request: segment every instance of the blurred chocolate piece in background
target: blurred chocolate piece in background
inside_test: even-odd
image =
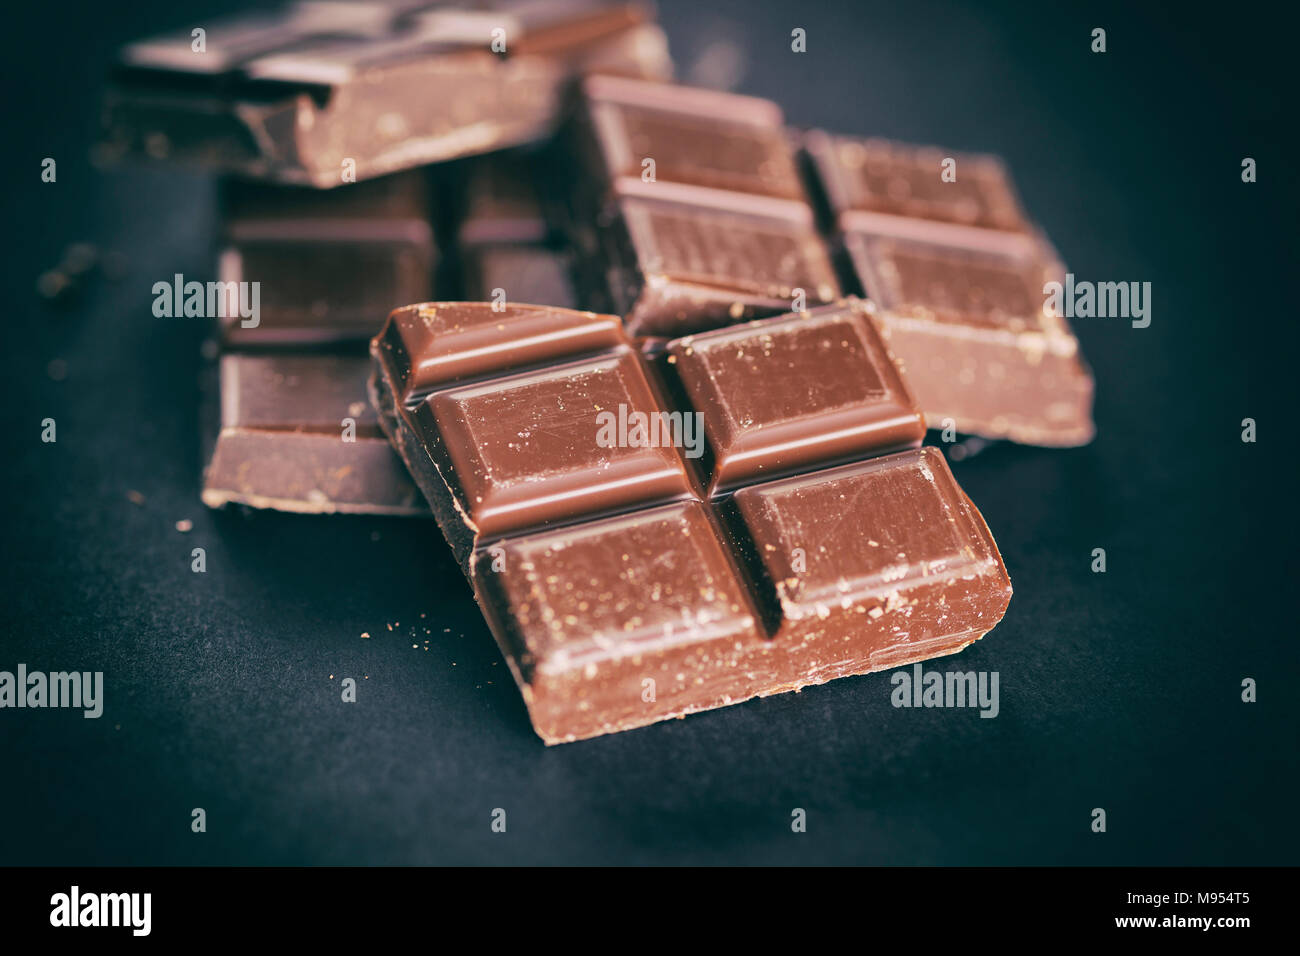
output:
[[[908,378],[932,428],[948,428],[989,438],[1051,446],[1079,446],[1093,439],[1091,375],[1081,358],[1078,342],[1064,318],[1045,309],[1045,283],[1062,280],[1065,272],[1049,242],[1027,220],[1002,161],[988,155],[966,155],[813,131],[802,136],[814,192],[822,202],[823,219],[838,243],[846,286],[870,296],[878,307],[873,317]]]
[[[109,161],[131,156],[198,164],[245,177],[328,188],[405,169],[543,139],[552,131],[564,84],[575,75],[598,71],[661,79],[672,75],[666,42],[646,3],[590,0],[453,4],[386,2],[372,4],[315,0],[290,4],[274,12],[245,14],[127,45],[105,99],[100,157]]]
[[[1030,228],[1003,162],[989,154],[963,154],[932,147],[906,145],[883,140],[855,138],[813,130],[803,135],[803,144],[816,169],[824,195],[833,214],[850,219],[856,214],[871,213],[1023,233]],[[945,178],[945,162],[952,172]]]
[[[571,250],[550,227],[539,196],[538,183],[544,159],[533,152],[507,151],[469,161],[464,193],[464,213],[457,231],[463,297],[470,300],[515,302],[573,308],[576,304],[573,286]]]
[[[429,177],[422,169],[326,191],[227,181],[222,190],[223,246],[219,263],[222,282],[257,281],[260,285],[260,319],[254,328],[237,316],[223,319],[223,340],[228,346],[301,345],[368,340],[395,304],[430,298],[436,261]]]

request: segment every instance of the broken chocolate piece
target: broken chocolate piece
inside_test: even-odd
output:
[[[462,10],[433,3],[293,3],[273,13],[252,13],[210,23],[201,38],[187,31],[133,43],[122,51],[115,82],[105,99],[105,136],[100,152],[109,159],[128,155],[197,163],[242,176],[328,188],[417,166],[545,138],[552,128],[563,86],[573,75],[598,70],[662,79],[671,71],[662,34],[639,3],[593,3],[497,4]]]
[[[372,394],[382,422],[435,512],[523,693],[535,729],[549,743],[570,741],[960,650],[992,628],[1004,613],[1012,590],[984,520],[958,488],[941,454],[930,448],[871,458],[882,451],[919,444],[924,422],[861,302],[850,302],[662,343],[649,356],[632,345],[614,317],[518,305],[428,303],[397,310],[373,344]],[[691,428],[698,418],[709,451],[702,459],[692,454]]]
[[[931,426],[1031,444],[1066,446],[1085,444],[1092,439],[1092,379],[1080,356],[1078,342],[1063,318],[1047,312],[1044,285],[1064,274],[1052,249],[1026,220],[1003,164],[993,156],[944,153],[939,150],[813,132],[803,135],[810,168],[845,256],[852,279],[880,307],[872,316],[904,371]]]
[[[436,258],[426,172],[412,171],[327,191],[244,182],[222,183],[223,241],[220,269],[222,281],[257,283],[259,307],[251,318],[241,313],[221,319],[220,416],[204,481],[203,500],[215,508],[232,502],[289,511],[424,515],[428,512],[399,459],[383,439],[367,395],[365,347],[394,301],[431,292]]]
[[[1032,444],[1062,446],[1086,444],[1094,435],[1091,415],[1093,380],[1080,359],[1078,342],[1063,319],[1044,310],[1043,285],[1062,276],[1063,271],[1043,242],[1030,235],[996,234],[974,245],[952,239],[942,227],[931,232],[923,224],[884,234],[860,229],[845,234],[844,244],[855,267],[879,307],[873,317],[892,352],[898,358],[932,428],[954,426],[958,431]]]
[[[474,564],[478,598],[519,680],[535,729],[548,743],[572,741],[816,684],[958,652],[992,628],[1003,615],[1011,593],[1006,572],[981,517],[957,486],[940,452],[927,448],[741,490],[733,500],[743,517],[736,539],[717,528],[703,502],[689,501],[499,542]],[[761,561],[767,573],[751,582],[737,567],[736,547],[749,562]]]
[[[633,335],[674,336],[827,302],[840,294],[829,256],[818,235],[775,104],[749,97],[632,80],[592,76],[583,82],[575,116],[565,137],[567,171],[576,173],[582,187],[570,199],[568,231],[588,263],[581,292],[623,314]]]
[[[220,357],[220,421],[205,475],[202,497],[205,504],[216,508],[231,503],[303,513],[428,514],[426,505],[381,430],[365,390],[366,358],[358,355],[308,354],[243,354],[234,351]]]

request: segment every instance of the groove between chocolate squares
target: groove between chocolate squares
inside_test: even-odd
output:
[[[417,365],[400,333],[395,317],[407,311],[476,308],[491,316],[491,305],[468,303],[427,303],[396,311],[370,346],[373,368],[369,389],[383,427],[427,495],[450,496],[457,505],[446,514],[457,516],[448,539],[462,540],[461,527],[473,532],[468,541],[479,547],[490,539],[515,536],[611,516],[686,498],[723,502],[744,486],[808,472],[818,471],[920,445],[925,422],[914,406],[886,351],[863,357],[864,368],[874,368],[890,382],[884,395],[898,396],[895,416],[881,421],[885,437],[858,437],[857,445],[870,451],[854,450],[853,439],[861,429],[849,430],[850,440],[838,451],[824,451],[821,446],[790,463],[751,477],[726,479],[712,474],[718,466],[716,439],[701,434],[702,455],[693,463],[676,456],[684,467],[686,484],[677,494],[636,497],[624,503],[556,516],[540,522],[514,524],[504,531],[483,533],[471,514],[470,491],[458,477],[441,425],[431,407],[447,396],[506,390],[539,374],[551,377],[622,363],[644,375],[652,403],[641,411],[695,414],[699,411],[685,390],[674,350],[689,356],[696,347],[712,340],[722,344],[738,334],[760,335],[798,318],[814,323],[818,318],[865,314],[866,304],[847,299],[843,304],[821,308],[799,316],[778,316],[667,343],[643,342],[640,348],[620,330],[621,339],[609,347],[590,350],[579,348],[532,362],[513,353],[493,368],[482,368],[434,383],[408,384],[417,377]],[[614,317],[514,303],[510,309],[589,317],[618,322]],[[454,545],[463,568],[468,565],[470,546]],[[823,445],[835,434],[813,436]],[[501,348],[483,347],[482,353],[501,352]],[[597,428],[592,420],[593,444]]]

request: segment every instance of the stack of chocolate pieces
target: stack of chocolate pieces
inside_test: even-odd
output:
[[[663,35],[643,3],[590,0],[507,0],[453,4],[431,0],[300,0],[273,12],[249,14],[134,43],[124,49],[105,107],[107,133],[100,147],[104,157],[137,156],[191,162],[259,179],[332,188],[352,177],[357,180],[543,139],[555,123],[562,89],[570,78],[592,70],[663,79],[672,72]]]
[[[665,77],[672,72],[664,38],[644,3],[587,1],[475,3],[470,7],[406,0],[364,3],[304,0],[267,14],[249,14],[127,46],[106,99],[103,157],[141,156],[198,164],[222,174],[219,280],[226,291],[219,327],[218,392],[206,431],[210,446],[202,499],[214,508],[230,503],[292,511],[425,515],[428,509],[384,438],[366,397],[367,343],[394,305],[432,298],[439,264],[433,224],[454,177],[427,165],[545,138],[558,120],[561,91],[569,78],[596,70],[642,77]],[[538,279],[567,282],[558,251],[538,266]],[[514,271],[526,249],[496,250],[483,261]],[[511,166],[476,188],[481,198],[512,178]],[[242,315],[234,307],[240,293],[256,314]],[[504,164],[495,153],[475,180]]]
[[[219,320],[219,410],[204,431],[213,442],[203,487],[203,501],[214,508],[230,503],[292,511],[421,515],[428,509],[385,440],[366,394],[366,344],[391,302],[431,296],[436,262],[429,177],[419,169],[331,190],[227,181],[222,188],[223,237],[218,266],[221,282],[257,288],[255,315],[234,311]]]
[[[570,741],[962,650],[1002,619],[1012,588],[989,530],[936,449],[921,447],[928,426],[1036,444],[1075,445],[1091,438],[1091,381],[1065,321],[1043,312],[1041,286],[1061,270],[1048,242],[1027,220],[997,160],[791,129],[773,102],[670,84],[663,37],[639,3],[478,3],[470,9],[394,0],[376,5],[313,2],[209,32],[208,59],[192,60],[185,37],[131,46],[109,101],[108,152],[196,159],[244,179],[224,184],[223,281],[262,283],[260,316],[222,322],[221,419],[205,480],[204,501],[296,510],[433,515],[470,583],[544,741]]]

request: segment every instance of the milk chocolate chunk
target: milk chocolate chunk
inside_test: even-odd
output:
[[[1046,313],[1044,285],[1064,274],[1050,246],[1027,221],[1003,164],[995,158],[813,132],[802,136],[810,166],[851,272],[851,280],[881,307],[873,317],[905,373],[931,427],[952,426],[963,432],[1033,444],[1065,446],[1086,444],[1093,437],[1091,376],[1080,355],[1078,342],[1063,318]],[[944,162],[952,158],[955,180],[946,179]]]
[[[413,305],[394,311],[370,346],[374,367],[370,381],[371,400],[380,413],[380,422],[428,500],[453,552],[466,570],[479,531],[473,511],[483,503],[470,500],[441,435],[438,410],[454,416],[455,409],[438,400],[445,393],[534,370],[544,371],[586,359],[607,359],[631,352],[631,344],[616,316],[513,303],[498,309],[489,303],[436,302]],[[515,404],[512,421],[499,423],[504,428],[514,427],[514,439],[502,433],[505,442],[529,441],[532,448],[546,443],[546,414],[541,414],[542,431],[539,435],[523,434],[536,426],[541,409]],[[531,393],[554,402],[544,410],[555,416],[564,416],[565,389],[544,387]],[[589,445],[592,455],[612,454],[594,444],[598,426],[593,408],[589,413]],[[492,480],[492,474],[476,475],[472,464],[465,477],[472,489]],[[601,384],[618,386],[620,375],[602,369]],[[462,457],[479,456],[476,446],[457,451]],[[527,459],[515,459],[526,471]],[[534,503],[544,510],[545,500]],[[453,422],[463,433],[465,425]]]
[[[912,227],[905,232],[849,232],[843,240],[855,267],[880,309],[873,316],[933,428],[950,421],[959,431],[1037,445],[1066,446],[1086,444],[1095,434],[1091,416],[1093,382],[1079,355],[1078,343],[1065,321],[1044,308],[1043,285],[1063,278],[1063,270],[1044,243],[1032,235],[1004,234],[976,245],[952,241],[948,233]]]
[[[291,511],[426,515],[427,510],[399,458],[387,446],[365,389],[368,366],[363,348],[395,301],[431,292],[436,255],[431,226],[429,184],[422,170],[356,183],[334,191],[233,181],[221,184],[222,248],[220,280],[256,289],[256,310],[228,310],[220,322],[220,417],[204,482],[203,501],[215,507],[233,503]]]
[[[486,614],[503,641],[538,734],[549,743],[591,737],[724,704],[762,691],[759,673],[746,674],[738,663],[737,647],[759,654],[766,642],[753,599],[722,536],[699,501],[686,501],[556,531],[509,539],[499,545],[500,570],[493,570],[490,554],[476,564],[473,578]]]
[[[202,500],[211,508],[233,503],[262,508],[311,513],[427,514],[427,507],[380,428],[365,389],[367,359],[363,355],[301,354],[244,354],[231,351],[220,358],[220,419],[204,481]]]
[[[602,411],[615,416],[654,415],[660,408],[636,353],[626,352],[605,358],[564,365],[435,394],[428,400],[438,434],[420,436],[428,447],[439,441],[445,448],[460,496],[459,504],[480,534],[495,536],[523,529],[694,494],[683,462],[673,447],[643,447],[619,442],[616,426],[604,442],[597,433]]]
[[[566,135],[568,171],[575,171],[583,186],[571,197],[569,230],[588,267],[580,291],[622,313],[633,335],[674,336],[831,301],[840,294],[831,261],[818,235],[775,104],[754,98],[638,81],[593,77],[584,82]]]
[[[576,73],[604,69],[636,76],[665,77],[671,70],[662,38],[643,5],[634,3],[486,4],[471,10],[432,4],[292,3],[276,12],[243,15],[209,24],[201,50],[188,30],[132,44],[123,50],[114,84],[105,99],[105,135],[101,153],[110,158],[130,155],[197,163],[249,177],[328,188],[361,179],[544,138],[552,129],[563,85]]]
[[[680,86],[598,76],[582,81],[582,94],[586,109],[585,133],[596,147],[591,159],[600,181],[615,185],[621,180],[647,181],[650,160],[654,166],[649,181],[676,183],[802,202],[807,201],[784,130],[781,110],[775,103],[757,98]]]
[[[607,224],[607,281],[615,306],[625,313],[630,334],[646,336],[671,336],[709,329],[751,318],[787,311],[800,294],[808,305],[828,301],[839,293],[834,274],[807,207],[788,203],[767,203],[749,198],[722,194],[711,197],[708,204],[698,202],[698,196],[662,186],[618,197],[615,217]]]
[[[746,489],[734,499],[746,520],[738,537],[719,529],[706,503],[689,501],[506,540],[478,553],[473,569],[476,592],[520,685],[535,728],[548,744],[581,739],[959,651],[999,622],[1012,595],[1006,573],[981,518],[956,485],[940,452],[922,449]],[[749,576],[739,562],[764,563],[776,577]]]
[[[989,630],[1001,617],[1012,594],[1003,564],[983,519],[955,482],[941,451],[928,448],[740,489],[733,500],[755,545],[754,552],[781,607],[781,622],[773,643],[814,670],[846,666],[829,644],[839,635],[859,629],[874,633],[874,639],[861,639],[850,667],[874,670],[927,656],[956,652]]]
[[[676,340],[668,344],[666,365],[681,384],[691,406],[702,414],[711,452],[711,485],[719,489],[780,476],[803,467],[920,446],[926,424],[880,337],[868,319],[865,303],[855,302],[776,319],[759,321]]]
[[[588,353],[628,347],[628,340],[617,317],[523,304],[508,304],[499,308],[487,303],[426,303],[395,310],[371,349],[380,348],[404,395],[413,395],[439,385],[445,385]]]
[[[922,419],[858,301],[773,319],[634,350],[613,317],[520,305],[498,313],[489,304],[429,303],[396,311],[373,344],[372,394],[382,422],[435,512],[524,695],[535,729],[549,743],[570,741],[959,650],[991,629],[1005,612],[1011,587],[991,536],[936,451],[921,448],[881,458],[870,455],[920,439]],[[701,488],[686,422],[703,419],[712,478]]]
[[[327,191],[230,181],[222,185],[224,251],[219,262],[222,282],[258,282],[260,311],[255,320],[232,314],[223,321],[223,340],[229,345],[256,346],[304,345],[369,340],[393,304],[430,296],[437,257],[432,228],[429,184],[424,172],[408,172]]]
[[[1014,232],[1029,232],[1030,228],[1003,162],[993,155],[956,153],[933,147],[911,146],[878,139],[863,139],[812,131],[804,135],[803,144],[812,160],[831,208],[843,218],[859,212],[951,223]],[[945,171],[950,168],[952,174],[945,179]]]

